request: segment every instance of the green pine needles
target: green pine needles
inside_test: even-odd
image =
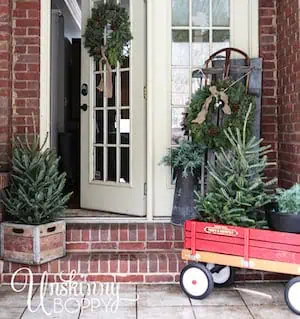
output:
[[[48,149],[43,150],[46,140],[41,148],[39,136],[35,134],[31,142],[28,141],[27,134],[24,141],[17,137],[14,142],[12,158],[12,170],[10,186],[7,191],[7,196],[3,203],[9,218],[11,218],[12,222],[33,225],[45,224],[54,221],[62,213],[66,206],[65,206],[71,195],[71,193],[64,195],[64,189],[66,178],[66,173],[61,174],[58,169],[59,159],[54,150]]]
[[[272,152],[271,146],[261,146],[262,139],[259,140],[255,137],[248,139],[247,132],[247,124],[252,108],[251,103],[244,121],[243,129],[237,128],[233,131],[230,127],[223,132],[231,146],[229,150],[220,149],[220,152],[216,153],[216,160],[215,165],[208,163],[209,177],[208,194],[204,197],[197,194],[196,206],[200,216],[199,219],[206,221],[237,226],[256,227],[260,227],[261,224],[258,212],[259,209],[272,200],[273,195],[266,193],[267,189],[276,182],[276,178],[266,182],[264,175],[264,171],[266,167],[275,164],[268,162],[267,154]]]
[[[286,189],[277,189],[278,196],[277,194],[276,198],[278,204],[279,212],[282,213],[291,214],[295,214],[300,215],[300,184],[295,184],[294,186],[289,189],[285,190]]]
[[[194,175],[196,174],[197,170],[199,170],[204,159],[205,147],[199,144],[186,140],[182,140],[177,147],[169,148],[167,155],[163,157],[161,163],[170,166],[176,170],[181,170],[184,177],[187,177],[189,174]]]

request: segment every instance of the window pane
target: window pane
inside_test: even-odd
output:
[[[185,30],[177,30],[172,32],[172,40],[173,38],[172,47],[172,65],[182,65],[189,66],[189,56],[190,52],[189,39],[189,31]]]
[[[229,0],[213,0],[212,2],[213,22],[213,26],[229,27],[230,23],[230,18],[229,4]]]
[[[209,26],[209,0],[192,0],[192,22],[193,26],[196,26],[205,27]]]
[[[98,89],[97,88],[99,86],[101,79],[101,77],[104,75],[102,74],[97,74],[96,76],[96,107],[103,107],[104,103],[103,105],[104,97],[103,92]]]
[[[129,183],[130,181],[129,169],[130,165],[130,150],[131,149],[123,147],[125,148],[121,148],[121,172],[120,183]]]
[[[226,48],[230,46],[230,34],[229,30],[214,30],[213,33],[213,48],[212,46],[213,52],[215,52],[221,49]]]
[[[172,72],[172,104],[175,105],[186,105],[189,99],[189,76],[190,74],[189,69],[173,69]]]
[[[172,0],[172,25],[175,26],[188,26],[189,24],[189,0]]]
[[[110,147],[106,150],[108,151],[107,166],[107,180],[110,181],[116,182],[116,148],[114,147]]]
[[[187,108],[174,108],[173,106],[172,111],[172,145],[178,144],[180,140],[182,140],[184,137],[183,123],[185,115],[186,109]]]
[[[121,144],[126,144],[126,145],[130,144],[130,110],[128,109],[125,109],[121,110],[121,112],[120,128],[121,140]]]
[[[124,71],[126,72],[121,72],[121,106],[129,106],[130,104],[129,100],[130,92],[130,87],[129,89],[130,83],[130,76],[129,71]]]
[[[108,139],[107,143],[110,144],[116,144],[116,110],[109,110],[107,114],[107,133]]]
[[[104,140],[104,134],[103,121],[104,123],[103,116],[103,111],[96,111],[96,121],[95,125],[96,143],[103,144]]]
[[[103,180],[103,175],[104,177],[103,170],[103,147],[96,147],[95,150],[95,177],[94,175],[95,180]]]
[[[209,31],[207,30],[194,30],[192,33],[192,58],[193,66],[202,66],[207,58],[209,57]]]
[[[116,72],[113,72],[112,75],[112,86],[113,88],[112,93],[113,91],[112,97],[108,99],[108,106],[112,107],[115,106],[116,106]]]

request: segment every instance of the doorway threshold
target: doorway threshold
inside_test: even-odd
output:
[[[151,222],[149,223],[158,222],[156,223],[162,222],[166,222],[166,223],[170,222],[170,217],[160,217],[155,218],[155,217],[151,220],[148,219],[147,216],[140,217],[108,212],[97,211],[81,209],[66,209],[64,213],[60,219],[64,220],[68,223],[100,223],[98,222],[105,223],[144,223]]]

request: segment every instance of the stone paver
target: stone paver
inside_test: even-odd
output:
[[[40,309],[33,314],[27,307],[27,289],[21,293],[16,293],[8,286],[0,286],[0,319],[108,319],[158,319],[162,318],[179,319],[266,319],[288,319],[299,318],[288,309],[284,301],[284,285],[280,283],[260,283],[256,284],[237,284],[229,289],[215,289],[209,297],[203,300],[191,300],[181,292],[179,285],[120,285],[119,301],[115,294],[105,295],[106,291],[97,290],[98,294],[96,301],[101,304],[94,304],[93,311],[90,306],[96,299],[85,290],[84,295],[76,296],[68,300],[69,296],[61,296],[62,303],[68,301],[68,311],[62,311],[58,305],[56,314],[52,311],[56,296],[52,296],[47,292],[44,303],[46,311],[53,312],[49,317]],[[39,288],[34,288],[34,295],[32,301],[32,305],[34,309],[40,304],[40,292]]]

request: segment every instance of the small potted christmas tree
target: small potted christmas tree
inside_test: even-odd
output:
[[[61,174],[58,169],[59,160],[55,151],[48,148],[44,150],[45,142],[41,148],[39,136],[35,134],[29,143],[27,134],[24,141],[18,138],[14,142],[12,158],[12,169],[10,185],[7,191],[7,196],[3,201],[6,214],[6,219],[11,221],[1,224],[1,255],[5,260],[27,264],[41,264],[60,257],[64,256],[66,252],[65,245],[65,221],[56,221],[57,217],[62,213],[71,194],[64,194],[65,178],[65,173]]]
[[[167,154],[163,159],[161,163],[172,167],[176,177],[176,181],[173,204],[171,223],[177,226],[182,226],[186,220],[191,219],[196,217],[195,199],[195,195],[194,191],[198,189],[198,179],[205,152],[205,147],[197,143],[187,140],[183,140],[175,147],[169,149]]]

